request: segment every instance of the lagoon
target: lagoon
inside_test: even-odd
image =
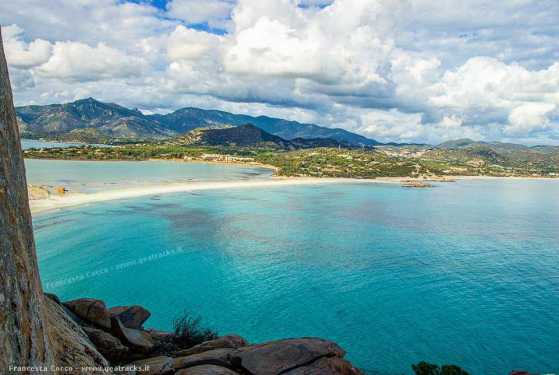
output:
[[[371,374],[410,373],[410,364],[423,360],[440,363],[457,363],[473,374],[504,374],[515,368],[538,372],[559,371],[559,219],[559,181],[523,180],[465,180],[428,189],[405,189],[395,185],[351,184],[217,190],[163,195],[94,204],[36,216],[34,221],[41,275],[45,290],[56,293],[63,299],[93,297],[105,300],[109,305],[141,304],[153,313],[146,326],[171,330],[173,319],[184,310],[203,317],[204,323],[224,334],[234,331],[254,342],[290,336],[319,336],[334,340],[348,351],[348,358]],[[186,178],[201,179],[225,173],[215,165],[205,166],[203,177],[192,171]],[[267,178],[260,173],[237,170],[231,177]],[[27,167],[32,180],[37,170]],[[90,172],[78,175],[96,180]]]

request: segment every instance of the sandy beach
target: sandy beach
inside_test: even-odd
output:
[[[98,192],[89,193],[71,192],[61,195],[50,194],[48,197],[36,195],[30,201],[31,212],[34,214],[93,203],[155,195],[183,192],[224,189],[254,189],[285,186],[355,183],[382,184],[396,184],[401,185],[406,182],[414,181],[423,182],[453,182],[459,180],[558,180],[549,178],[525,177],[464,176],[446,176],[448,177],[431,179],[421,178],[397,177],[381,177],[374,179],[330,178],[302,177],[274,177],[264,180],[214,181],[157,184],[146,186],[132,186],[128,188],[119,188]]]
[[[51,195],[47,198],[37,199],[30,199],[31,212],[34,214],[65,208],[100,202],[140,197],[145,196],[184,192],[209,190],[224,189],[243,189],[301,185],[312,185],[342,183],[398,183],[400,180],[373,180],[353,179],[331,178],[294,178],[274,177],[267,180],[222,181],[178,183],[173,183],[109,190],[101,192],[88,193],[70,192],[59,196]]]

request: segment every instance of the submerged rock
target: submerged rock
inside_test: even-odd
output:
[[[111,317],[117,317],[125,327],[130,328],[137,329],[141,329],[144,322],[152,315],[149,311],[141,306],[137,305],[131,306],[122,306],[114,307],[109,310]]]
[[[80,318],[97,325],[107,330],[111,329],[110,313],[106,308],[105,303],[100,300],[89,298],[84,298],[65,302],[64,305]]]

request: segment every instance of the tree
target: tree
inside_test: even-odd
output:
[[[49,342],[45,325],[43,295],[39,277],[29,204],[23,157],[5,56],[0,29],[0,372],[8,371],[10,365],[32,367],[53,365],[53,356],[49,349]],[[37,373],[37,370],[29,369],[26,373]]]

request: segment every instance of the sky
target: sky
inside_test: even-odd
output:
[[[19,0],[0,2],[0,22],[16,105],[63,103],[86,97],[116,103],[148,113],[163,113],[189,106],[255,115],[266,115],[346,129],[380,141],[437,143],[458,138],[531,144],[559,144],[559,0],[158,0],[154,1],[94,0]]]

